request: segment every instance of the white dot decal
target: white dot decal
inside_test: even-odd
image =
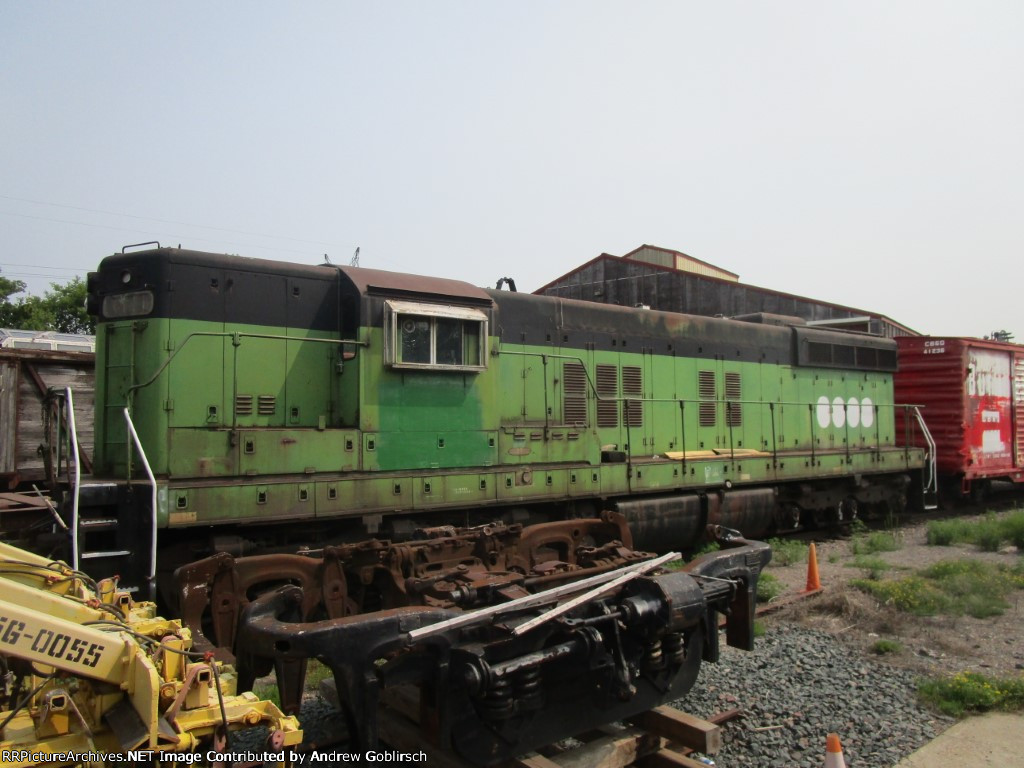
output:
[[[860,408],[859,401],[855,398],[851,397],[847,403],[847,416],[850,428],[854,428],[858,427],[860,420]]]
[[[823,429],[828,427],[830,422],[830,407],[828,399],[826,396],[820,396],[817,402],[817,406],[816,413],[818,425]]]
[[[861,401],[860,410],[860,420],[864,428],[868,428],[872,426],[874,421],[874,406],[872,400],[869,398],[865,398]]]
[[[842,397],[837,397],[833,399],[832,408],[832,421],[835,427],[842,428],[845,424],[846,419],[845,412],[845,403]]]

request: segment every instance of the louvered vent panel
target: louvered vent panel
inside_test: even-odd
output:
[[[716,394],[715,379],[715,375],[714,371],[709,371],[703,370],[698,372],[698,394],[701,399],[715,399]]]
[[[587,419],[586,396],[587,387],[586,374],[583,365],[576,363],[565,363],[563,371],[563,407],[564,419],[566,423],[585,427]]]
[[[737,372],[727,372],[725,375],[725,395],[727,403],[727,425],[733,427],[741,426],[742,422],[742,405],[739,401],[741,400],[741,375]]]
[[[715,410],[716,406],[714,403],[702,402],[699,406],[699,424],[703,427],[713,427],[716,422],[716,414]]]
[[[699,403],[699,427],[715,427],[717,406],[716,401],[715,371],[702,370],[698,372],[698,394],[701,400],[709,401]]]
[[[252,395],[244,394],[236,395],[235,404],[235,414],[238,416],[243,416],[252,415],[253,411],[253,399]]]
[[[596,366],[596,386],[599,396],[610,399],[599,399],[597,405],[597,415],[598,427],[618,427],[618,404],[616,400],[618,393],[618,373],[616,365],[600,364]]]
[[[635,397],[637,400],[624,400],[623,405],[623,420],[626,425],[632,427],[639,427],[643,425],[643,408],[642,401],[643,391],[642,368],[635,366],[622,366],[622,380],[623,394],[627,397]]]
[[[271,395],[258,395],[258,411],[259,415],[273,415],[276,410],[276,397]]]

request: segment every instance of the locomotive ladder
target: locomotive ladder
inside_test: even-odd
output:
[[[72,567],[79,571],[82,560],[101,560],[106,568],[116,568],[120,563],[125,571],[136,570],[129,565],[135,554],[134,549],[90,546],[85,546],[86,538],[109,542],[111,533],[116,532],[120,523],[117,512],[106,508],[98,514],[82,516],[81,501],[82,480],[79,463],[80,447],[78,443],[71,388],[67,387],[66,394],[67,419],[71,453],[75,458],[75,472],[70,526]],[[151,505],[150,548],[148,566],[145,572],[148,589],[148,599],[155,599],[156,538],[157,528],[157,488],[155,478],[130,416],[128,409],[124,408],[127,431],[135,445],[151,486]],[[103,490],[116,491],[116,483],[89,483],[92,491]],[[132,584],[124,586],[125,591],[137,592],[140,585]]]

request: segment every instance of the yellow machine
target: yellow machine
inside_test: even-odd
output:
[[[67,566],[0,543],[0,765],[98,765],[151,760],[169,765],[222,762],[236,754],[238,760],[285,763],[302,737],[296,718],[284,715],[277,706],[250,693],[237,694],[234,668],[192,651],[191,633],[178,622],[156,617],[153,603],[135,603],[128,592],[118,592],[115,580],[94,581]],[[241,732],[264,727],[268,735]]]

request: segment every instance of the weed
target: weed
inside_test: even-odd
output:
[[[324,679],[331,678],[333,674],[329,668],[315,659],[310,659],[307,664],[306,674],[304,682],[304,690],[318,693],[320,684]],[[280,693],[276,683],[261,679],[255,681],[252,690],[259,698],[269,700],[280,708]]]
[[[948,546],[958,543],[965,543],[969,541],[972,524],[968,521],[963,519],[955,519],[953,520],[937,520],[928,522],[926,537],[927,544],[934,546]]]
[[[753,633],[755,638],[763,637],[766,633],[766,628],[764,623],[759,620],[754,620]]]
[[[1013,589],[1024,589],[1024,569],[1019,565],[1013,569],[972,560],[961,559],[941,561],[913,575],[897,580],[858,579],[850,582],[857,588],[902,611],[917,615],[968,615],[979,618],[1002,614],[1008,606],[1006,598]]]
[[[881,655],[897,653],[903,650],[902,644],[895,640],[887,639],[878,639],[871,647],[871,651],[876,654]]]
[[[1024,553],[1024,510],[1018,510],[1011,513],[1002,520],[1004,538]]]
[[[1024,676],[1013,678],[994,678],[971,672],[963,672],[948,678],[922,680],[918,681],[918,695],[923,702],[946,714],[959,717],[968,712],[982,712],[994,709],[1017,711],[1024,710]]]
[[[785,587],[772,573],[762,572],[758,580],[756,594],[758,601],[766,603],[769,602],[783,592]]]
[[[932,583],[918,576],[912,576],[895,581],[889,580],[884,581],[865,579],[857,579],[850,581],[853,586],[873,596],[881,602],[892,606],[901,611],[918,615],[933,615],[947,612],[952,608],[949,599]]]
[[[845,567],[857,568],[864,569],[867,573],[867,577],[873,580],[879,580],[884,572],[894,567],[881,558],[876,556],[857,555],[854,560],[846,564]]]
[[[866,534],[855,536],[851,544],[851,550],[854,555],[869,555],[884,552],[896,551],[902,548],[902,537],[898,532],[876,531]]]
[[[985,551],[997,551],[1005,543],[1012,544],[1020,549],[1024,549],[1024,510],[1017,510],[1001,518],[990,512],[980,519],[968,520],[963,518],[943,521],[931,521],[927,528],[927,543],[931,545],[944,546],[955,544],[973,544]]]
[[[252,690],[254,694],[262,700],[272,701],[279,709],[281,705],[279,690],[275,683],[268,683],[257,680],[254,684]]]
[[[806,562],[808,555],[808,547],[805,543],[791,539],[771,538],[767,543],[772,547],[772,560],[770,565],[787,566],[795,563]]]
[[[319,691],[319,684],[325,679],[334,677],[331,669],[315,659],[310,659],[307,666],[304,686],[306,690]]]
[[[984,551],[994,552],[999,550],[1004,536],[1004,529],[1001,521],[997,520],[990,512],[984,517],[986,518],[974,526],[973,535],[973,542]]]

